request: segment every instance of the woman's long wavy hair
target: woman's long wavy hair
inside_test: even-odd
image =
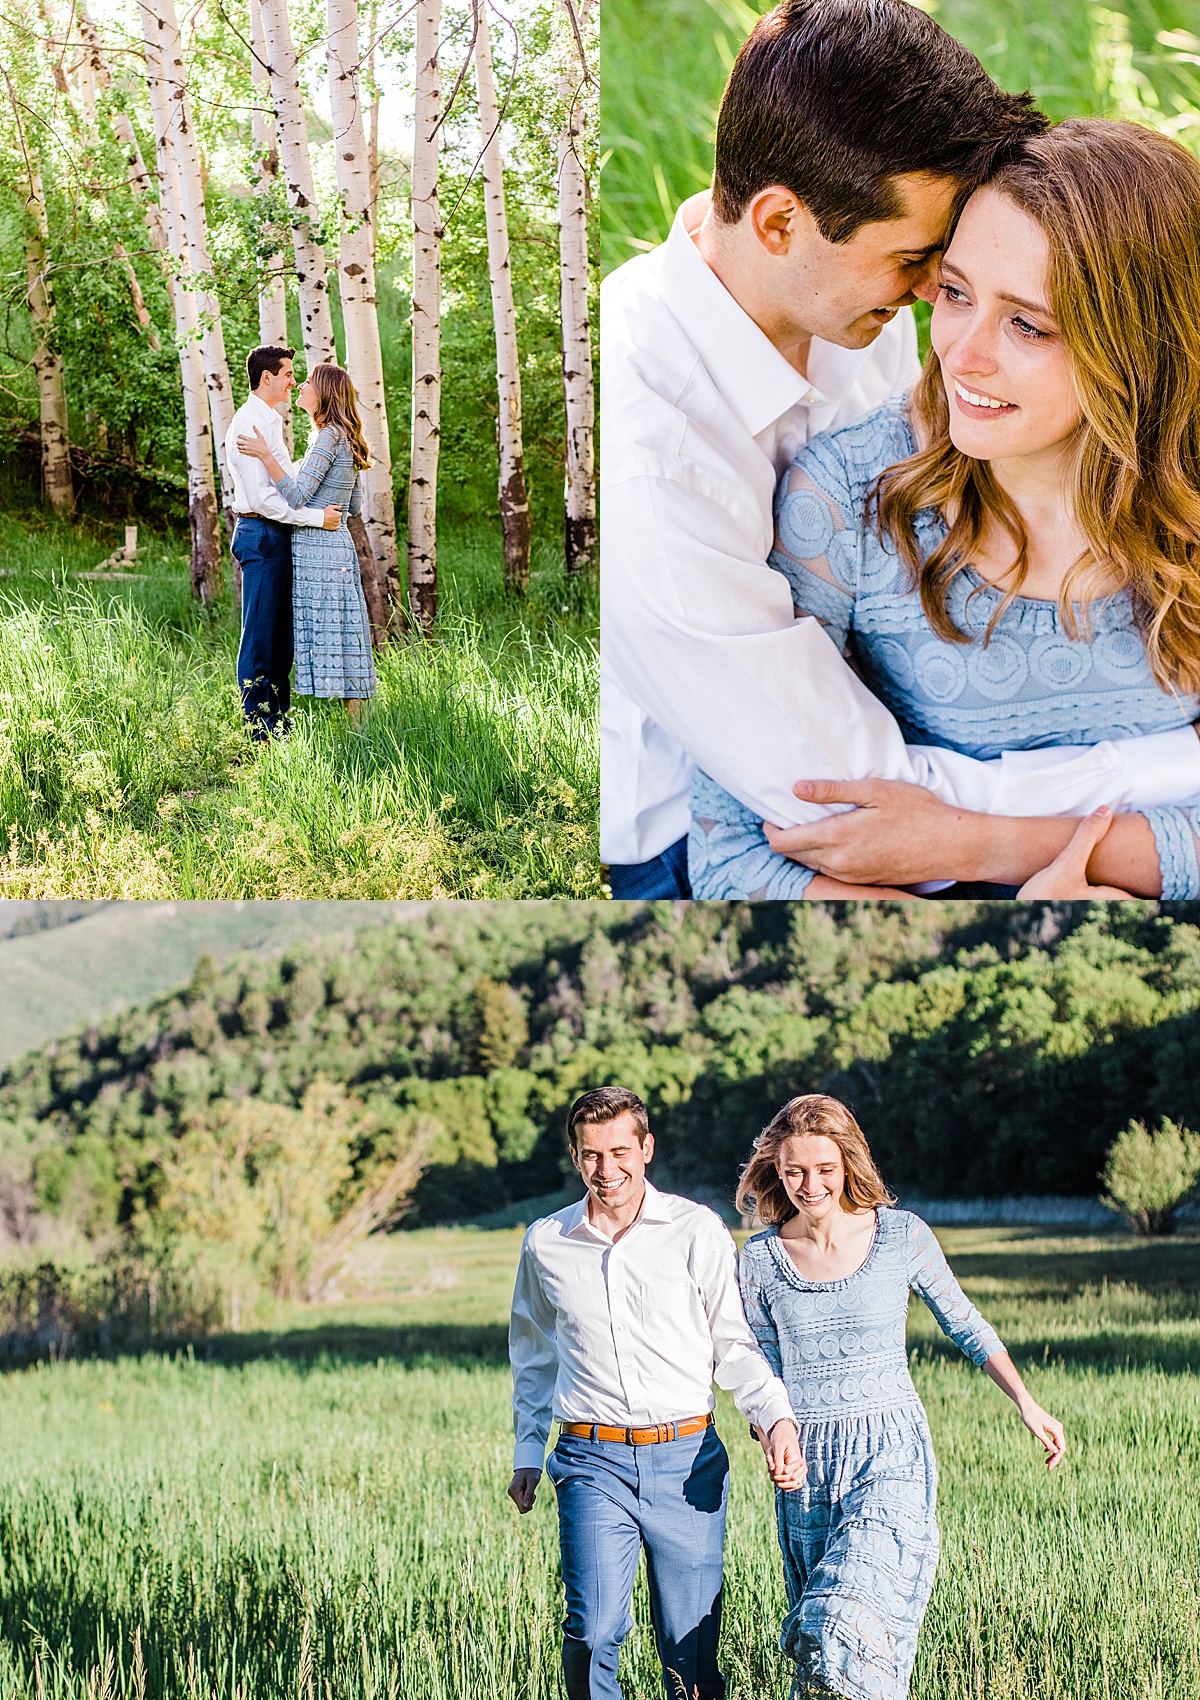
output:
[[[786,1192],[778,1170],[778,1157],[783,1144],[793,1136],[813,1134],[831,1138],[840,1151],[845,1173],[843,1196],[855,1210],[895,1204],[896,1200],[884,1184],[859,1125],[848,1107],[836,1098],[821,1093],[796,1096],[786,1103],[755,1141],[752,1158],[741,1171],[736,1197],[737,1208],[744,1213],[752,1210],[765,1225],[780,1225],[798,1213]]]
[[[355,469],[362,470],[374,464],[365,438],[354,385],[348,373],[337,365],[327,363],[314,366],[308,375],[319,399],[313,418],[314,430],[320,430],[328,424],[338,428],[351,448]]]
[[[1089,567],[1100,564],[1130,591],[1151,666],[1162,688],[1200,693],[1200,162],[1175,141],[1125,120],[1069,119],[1031,141],[987,186],[1007,196],[1040,226],[1049,247],[1048,292],[1077,388],[1083,418],[1070,445],[1074,510],[1088,547],[1065,575],[1058,606],[1071,637],[1080,635],[1072,599]],[[1005,528],[1018,551],[1013,583],[989,623],[985,640],[1026,579],[1029,543],[1019,514],[1000,489],[987,463],[962,454],[950,440],[948,402],[937,356],[931,352],[911,403],[928,447],[879,475],[868,499],[868,513],[905,563],[931,626],[947,641],[970,641],[948,615],[948,590],[979,544],[989,519]],[[922,509],[936,509],[948,518],[949,534],[924,562],[920,560],[913,522]]]

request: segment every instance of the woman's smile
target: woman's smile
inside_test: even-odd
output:
[[[953,387],[956,403],[962,412],[973,418],[987,417],[988,415],[1009,414],[1017,410],[1017,404],[992,397],[981,391],[969,389],[959,379],[953,378]]]

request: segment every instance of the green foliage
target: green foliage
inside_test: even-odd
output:
[[[602,262],[605,271],[664,240],[679,202],[710,184],[713,140],[720,95],[739,46],[771,0],[610,0],[605,15],[605,73],[601,120],[604,167]],[[1160,127],[1200,150],[1200,25],[1190,0],[1119,0],[1099,8],[1090,0],[1068,0],[1032,14],[1025,0],[933,0],[925,7],[947,31],[969,47],[1003,88],[1032,90],[1045,111],[1056,120],[1076,115],[1123,117]]]
[[[244,960],[196,977],[185,991],[96,1023],[14,1063],[0,1078],[0,1187],[8,1183],[28,1242],[57,1222],[98,1242],[157,1209],[175,1142],[246,1099],[296,1112],[318,1078],[361,1100],[380,1128],[395,1130],[417,1115],[431,1131],[425,1172],[415,1191],[414,1222],[470,1218],[561,1187],[566,1159],[562,1121],[573,1096],[600,1083],[626,1083],[649,1103],[661,1180],[731,1192],[754,1136],[787,1097],[811,1089],[835,1092],[855,1108],[890,1185],[931,1197],[1041,1192],[1092,1195],[1116,1130],[1131,1120],[1192,1119],[1200,1060],[1200,908],[1192,905],[927,903],[854,905],[448,905],[344,939],[290,946],[281,960]]]
[[[1128,1216],[1141,1234],[1171,1233],[1175,1225],[1178,1206],[1189,1198],[1200,1181],[1200,1136],[1165,1117],[1153,1133],[1141,1121],[1132,1121],[1114,1142],[1107,1155],[1102,1177],[1105,1189],[1105,1201]]]
[[[0,1700],[46,1695],[46,1700],[90,1700],[112,1655],[112,1700],[136,1700],[139,1643],[145,1693],[158,1699],[278,1700],[329,1693],[341,1700],[552,1700],[560,1694],[561,1590],[554,1495],[543,1481],[532,1513],[519,1519],[505,1498],[513,1442],[504,1328],[521,1234],[434,1231],[371,1242],[361,1253],[361,1278],[373,1293],[299,1313],[279,1307],[270,1333],[213,1339],[196,1351],[54,1365],[0,1379]],[[920,1638],[913,1692],[923,1700],[1178,1700],[1200,1692],[1195,1555],[1200,1539],[1200,1257],[1195,1240],[1070,1239],[976,1228],[941,1235],[955,1269],[1012,1351],[1036,1398],[1065,1422],[1071,1453],[1050,1478],[1010,1404],[942,1338],[924,1306],[914,1299],[908,1344],[939,1463],[941,1564]],[[765,1700],[786,1694],[789,1674],[776,1646],[785,1605],[773,1497],[758,1450],[725,1394],[718,1394],[717,1421],[731,1457],[722,1654],[731,1700]],[[639,1577],[621,1666],[625,1692],[639,1700],[662,1695],[644,1577]]]

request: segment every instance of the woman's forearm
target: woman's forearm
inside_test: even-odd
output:
[[[283,467],[277,459],[268,451],[262,455],[262,460],[268,476],[273,484],[287,475]]]
[[[1065,847],[1079,822],[1073,817],[1002,817],[974,814],[961,821],[961,879],[1019,885],[1053,861]],[[1159,897],[1162,887],[1158,853],[1148,819],[1140,814],[1118,815],[1087,863],[1090,882],[1117,887],[1138,896]]]

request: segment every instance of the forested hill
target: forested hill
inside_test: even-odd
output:
[[[210,1116],[221,1099],[257,1096],[294,1106],[317,1076],[345,1086],[383,1129],[419,1110],[440,1130],[409,1221],[463,1218],[555,1189],[563,1175],[563,1111],[577,1092],[602,1082],[624,1082],[647,1098],[659,1142],[659,1181],[729,1189],[757,1131],[787,1095],[820,1087],[851,1101],[892,1184],[935,1196],[1016,1192],[1094,1193],[1105,1148],[1132,1116],[1200,1122],[1200,906],[929,904],[843,905],[446,905],[406,924],[363,931],[355,942],[292,944],[276,961],[244,960],[220,971],[203,961],[187,990],[116,1017],[19,1060],[0,1076],[0,1209],[65,1218],[95,1236],[153,1206],[162,1159],[181,1130]]]

